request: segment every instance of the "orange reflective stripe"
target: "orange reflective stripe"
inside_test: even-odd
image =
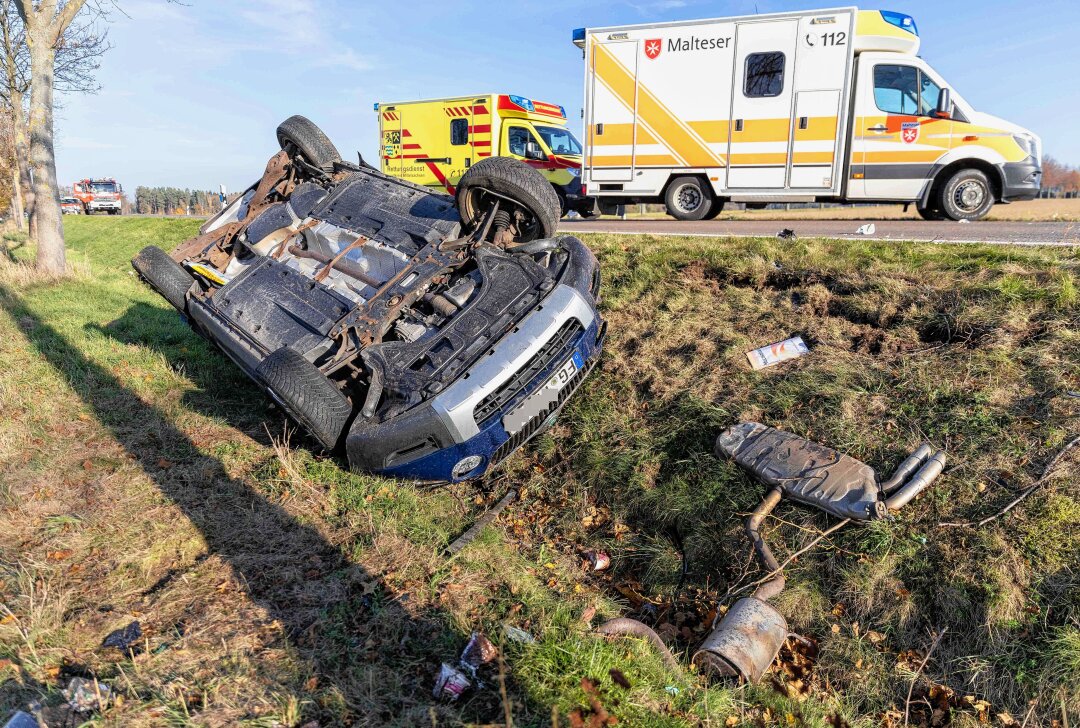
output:
[[[593,44],[596,77],[629,111],[634,112],[635,88],[637,93],[637,119],[678,158],[683,166],[697,166],[714,167],[725,166],[723,161],[696,132],[680,120],[645,86],[637,82],[633,76],[602,44]]]

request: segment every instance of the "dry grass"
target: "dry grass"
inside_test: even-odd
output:
[[[314,450],[246,380],[130,275],[126,261],[143,243],[173,244],[196,227],[191,221],[87,218],[69,222],[74,259],[90,261],[95,275],[57,285],[2,283],[0,298],[0,599],[12,616],[0,616],[0,710],[42,700],[54,718],[63,712],[59,690],[72,675],[97,676],[123,698],[97,718],[103,725],[445,725],[501,723],[505,707],[494,672],[458,706],[438,703],[429,694],[440,661],[453,660],[474,628],[501,642],[508,668],[507,698],[517,726],[545,726],[587,704],[580,678],[599,679],[603,699],[624,725],[894,725],[932,630],[950,629],[914,689],[916,701],[936,695],[954,725],[1005,724],[999,713],[1022,717],[1035,698],[1034,726],[1078,709],[1080,594],[1075,457],[1010,517],[977,531],[935,528],[938,522],[986,514],[1030,481],[1076,428],[1080,383],[1076,252],[844,242],[591,237],[605,270],[605,312],[611,331],[604,363],[552,429],[487,483],[434,490],[349,473]],[[925,437],[950,451],[947,475],[895,520],[838,532],[793,565],[778,607],[821,648],[814,671],[798,688],[707,686],[700,678],[670,675],[646,644],[596,640],[580,617],[585,610],[652,617],[680,651],[696,645],[724,591],[757,576],[739,526],[762,489],[710,453],[717,431],[742,418],[758,419],[820,440],[884,469]],[[767,526],[781,559],[830,523],[823,515],[785,504]],[[451,561],[439,555],[447,543],[512,484],[523,496],[490,530]],[[763,372],[750,372],[742,353],[794,332],[811,342],[812,355]],[[100,647],[103,636],[137,618],[146,637],[129,655]],[[607,548],[615,566],[600,575],[581,568],[581,548]],[[676,601],[680,559],[671,531],[685,547],[689,575]],[[505,623],[530,631],[534,645],[505,641]],[[632,688],[617,687],[607,677],[610,667],[624,672]],[[913,724],[931,717],[920,701]]]

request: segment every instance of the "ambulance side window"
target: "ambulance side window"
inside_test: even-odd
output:
[[[745,62],[744,95],[751,98],[779,96],[783,92],[785,63],[785,54],[781,52],[766,52],[748,54]]]
[[[511,127],[508,131],[507,137],[508,147],[511,154],[516,156],[525,157],[527,144],[534,139],[532,135],[526,128],[520,127]]]
[[[905,115],[919,115],[919,70],[911,66],[893,65],[876,65],[874,69],[874,94],[876,107],[885,113]]]
[[[451,145],[464,145],[468,143],[468,119],[460,118],[462,119],[453,119],[450,124],[450,137]]]

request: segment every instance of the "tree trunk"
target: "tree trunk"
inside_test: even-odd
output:
[[[48,24],[35,22],[34,27],[27,26],[27,44],[30,52],[32,85],[29,117],[30,159],[33,176],[34,203],[32,228],[37,242],[37,268],[55,274],[66,274],[66,255],[55,163],[53,109],[55,51]]]
[[[33,196],[29,164],[29,143],[26,126],[26,119],[24,107],[24,97],[21,91],[13,89],[11,95],[14,152],[16,164],[13,171],[14,178],[13,191],[13,197],[17,210],[16,229],[20,231],[26,231],[26,221],[24,214],[32,217],[33,203]]]

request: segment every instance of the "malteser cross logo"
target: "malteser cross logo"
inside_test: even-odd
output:
[[[660,39],[647,39],[645,42],[645,54],[650,59],[654,59],[660,55],[662,50],[662,43]]]

